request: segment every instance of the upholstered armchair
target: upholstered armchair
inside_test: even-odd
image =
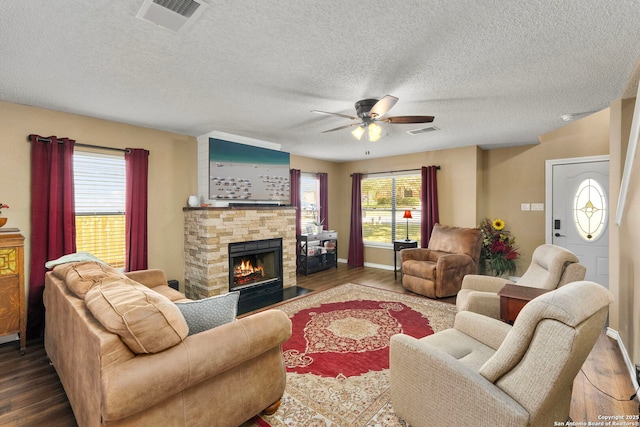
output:
[[[465,275],[477,273],[482,240],[481,230],[474,228],[466,228],[446,226],[439,224],[435,224],[429,241],[428,248],[418,248],[404,249],[400,252],[402,273],[402,285],[412,292],[432,298],[440,298],[456,295],[461,287],[462,280]]]
[[[534,250],[530,266],[516,284],[525,286],[552,290],[571,282],[583,280],[587,269],[580,264],[577,256],[570,251],[559,246],[545,244],[538,247]],[[498,319],[500,318],[500,299],[497,293],[508,283],[514,283],[506,279],[491,276],[469,275],[462,280],[462,287],[457,296],[456,303],[458,311],[471,311]]]
[[[535,298],[524,307],[512,327],[498,320],[467,311],[457,313],[453,328],[419,339],[401,334],[392,336],[390,347],[390,378],[392,407],[396,414],[413,427],[428,426],[550,426],[568,420],[573,381],[602,331],[613,296],[604,286],[591,282],[581,281],[569,284]]]

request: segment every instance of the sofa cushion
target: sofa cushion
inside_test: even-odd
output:
[[[239,297],[239,292],[230,292],[226,294],[215,296],[199,300],[179,302],[174,302],[182,313],[189,327],[189,336],[234,321],[237,314],[237,305]]]
[[[64,280],[70,290],[79,298],[84,299],[88,290],[92,288],[95,284],[107,277],[117,277],[124,280],[127,277],[123,273],[108,265],[98,261],[83,261],[85,262],[67,263],[56,265],[53,270],[54,275],[62,280]]]
[[[93,315],[107,330],[120,336],[123,342],[136,354],[151,353],[156,353],[178,344],[188,335],[188,326],[180,311],[170,300],[145,286],[125,277],[112,276],[103,278],[87,291],[85,298],[85,303]]]

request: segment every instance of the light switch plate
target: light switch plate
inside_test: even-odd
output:
[[[521,203],[521,211],[529,211],[531,210],[531,206],[530,203]]]
[[[531,210],[534,211],[543,211],[544,209],[544,203],[532,203],[531,206]]]

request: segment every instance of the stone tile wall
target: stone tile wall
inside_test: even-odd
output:
[[[185,295],[191,299],[199,299],[227,293],[229,276],[228,243],[278,238],[283,238],[283,287],[288,288],[296,285],[296,255],[295,208],[289,207],[215,208],[184,208],[185,233],[184,238],[185,266]]]

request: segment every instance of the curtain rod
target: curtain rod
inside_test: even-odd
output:
[[[375,172],[363,173],[363,175],[387,174],[391,174],[401,172],[413,172],[422,171],[420,170],[422,169],[419,168],[415,169],[395,170],[391,171]],[[438,165],[435,166],[438,171],[442,168]],[[352,176],[352,174],[349,175]]]
[[[107,150],[122,152],[126,153],[130,151],[129,149],[124,149],[112,147],[101,146],[81,143],[75,143],[75,146],[80,147],[91,148]],[[41,142],[46,142],[51,144],[52,140],[46,138],[38,137],[37,140]],[[30,142],[30,138],[28,138],[27,142]]]

